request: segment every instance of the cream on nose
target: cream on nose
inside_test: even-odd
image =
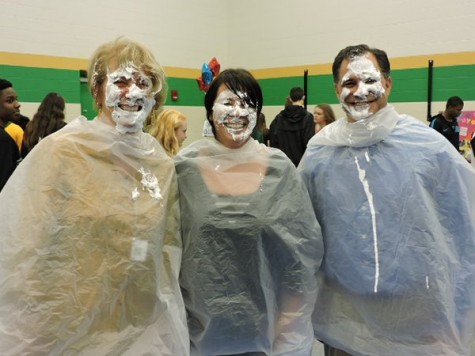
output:
[[[369,93],[369,87],[363,83],[360,83],[358,86],[357,90],[355,91],[353,95],[354,97],[363,99],[367,97]]]

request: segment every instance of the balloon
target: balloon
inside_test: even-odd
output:
[[[213,73],[210,68],[208,64],[204,63],[202,67],[202,78],[205,84],[209,85],[212,81],[214,76],[213,77]]]
[[[220,70],[220,64],[214,56],[210,61],[209,64],[209,66],[215,77],[219,74]]]
[[[209,89],[209,85],[205,84],[202,78],[203,77],[199,77],[198,79],[197,77],[197,82],[200,90],[203,91],[207,91]]]
[[[220,64],[214,56],[209,62],[208,64],[204,63],[202,66],[201,75],[197,80],[198,85],[200,90],[205,92],[208,90],[211,83],[215,77],[219,74],[220,70]]]

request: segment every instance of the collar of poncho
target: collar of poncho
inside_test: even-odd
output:
[[[365,119],[354,122],[348,122],[346,118],[342,118],[329,125],[326,126],[310,140],[308,146],[324,145],[339,146],[364,147],[372,145],[385,139],[394,129],[400,117],[392,105],[387,106]]]

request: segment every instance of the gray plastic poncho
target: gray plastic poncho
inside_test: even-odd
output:
[[[397,114],[393,107],[388,106],[366,119],[352,124],[342,119],[326,127],[310,141],[305,157],[299,167],[305,183],[308,187],[316,214],[321,224],[325,245],[325,255],[319,275],[319,293],[313,317],[316,338],[353,355],[470,355],[469,347],[475,322],[475,171],[443,136],[411,117]]]
[[[231,355],[243,353],[261,352],[266,355],[280,355],[309,356],[312,345],[311,315],[316,295],[316,283],[315,274],[320,264],[323,251],[320,228],[314,216],[308,194],[293,164],[282,152],[265,146],[252,139],[239,149],[229,149],[214,140],[203,139],[182,150],[176,158],[180,197],[184,251],[180,283],[184,294],[192,345],[192,355]],[[218,187],[240,192],[239,184],[244,186],[259,175],[261,180],[255,191],[238,194],[215,192]]]
[[[179,289],[178,278],[182,249],[179,237],[179,217],[176,179],[173,162],[152,136],[142,133],[134,135],[120,134],[114,127],[97,120],[89,122],[84,118],[78,118],[56,133],[42,140],[19,166],[0,195],[2,210],[0,217],[0,355],[187,355],[189,348],[184,306]]]

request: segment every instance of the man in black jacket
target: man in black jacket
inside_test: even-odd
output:
[[[464,102],[461,98],[457,96],[453,96],[448,99],[446,105],[445,111],[431,118],[430,126],[447,138],[458,151],[460,151],[459,146],[459,128],[457,119],[460,116],[464,106]]]
[[[269,133],[270,145],[272,147],[278,148],[284,152],[297,167],[306,149],[308,142],[315,132],[313,115],[303,107],[305,98],[304,91],[301,87],[295,87],[291,89],[288,99],[289,103],[276,117],[271,124]]]

